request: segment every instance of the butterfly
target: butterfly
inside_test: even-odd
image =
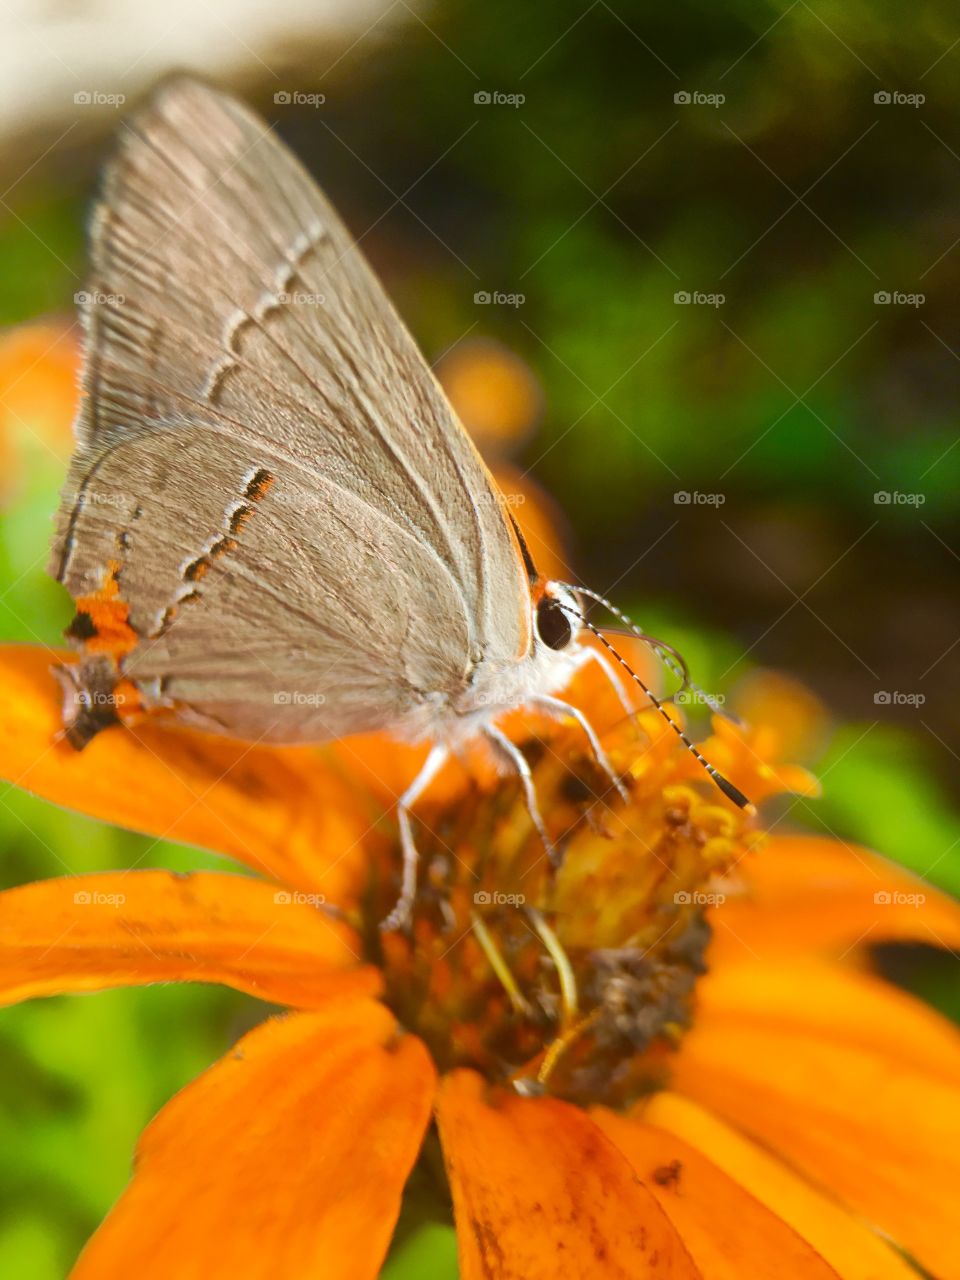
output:
[[[481,736],[521,776],[533,820],[552,854],[526,758],[495,722],[506,711],[521,704],[578,720],[613,787],[626,794],[584,713],[556,696],[583,662],[608,660],[582,638],[586,622],[578,589],[542,578],[495,482],[354,240],[313,180],[263,121],[229,95],[182,76],[168,82],[122,130],[91,225],[91,277],[83,307],[86,338],[76,445],[57,521],[51,571],[77,601],[68,634],[80,658],[59,668],[66,737],[78,749],[118,718],[118,702],[172,722],[252,742],[317,743],[375,729],[432,745],[421,771],[397,805],[405,861],[399,900],[386,925],[405,923],[416,888],[416,849],[409,811],[453,750]],[[748,802],[699,757],[731,800]]]

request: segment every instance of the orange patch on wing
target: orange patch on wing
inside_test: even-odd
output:
[[[180,597],[179,600],[167,606],[163,616],[161,627],[162,634],[175,620],[183,606],[196,603],[200,601],[202,597],[198,591],[191,591],[190,593]]]
[[[209,571],[209,563],[205,558],[201,558],[188,565],[183,574],[186,581],[195,581],[200,579]]]
[[[208,554],[208,558],[212,560],[217,559],[234,551],[238,545],[235,539],[225,536],[214,543]]]
[[[701,1276],[680,1237],[650,1191],[639,1183],[625,1158],[581,1109],[551,1098],[522,1098],[501,1092],[486,1100],[484,1082],[474,1072],[460,1071],[445,1078],[439,1090],[438,1119],[454,1204],[463,1280],[553,1280],[562,1275],[585,1280],[631,1280],[654,1275],[663,1280],[697,1280]]]
[[[235,510],[230,519],[230,532],[235,535],[240,533],[249,521],[253,513],[253,509],[249,507],[242,507]]]
[[[275,482],[275,477],[265,469],[259,469],[248,483],[245,490],[245,495],[249,500],[257,502],[263,498]]]
[[[108,564],[103,584],[98,591],[90,595],[76,599],[77,618],[73,624],[75,629],[78,619],[84,615],[86,634],[82,636],[83,647],[88,653],[105,654],[120,656],[130,652],[138,644],[138,636],[129,622],[129,606],[120,596],[118,577],[121,566],[119,561],[111,560]],[[76,629],[73,634],[80,635]]]
[[[240,1277],[294,1280],[321,1275],[327,1280],[374,1280],[382,1265],[399,1211],[402,1193],[429,1120],[436,1075],[422,1044],[411,1036],[398,1036],[395,1021],[384,1007],[367,1000],[335,1002],[323,1011],[272,1019],[245,1036],[230,1053],[173,1098],[148,1127],[139,1142],[132,1181],[80,1257],[71,1280],[137,1276],[140,1280],[198,1280],[202,1277]]]

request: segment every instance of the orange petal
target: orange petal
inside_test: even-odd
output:
[[[806,770],[796,765],[774,763],[780,742],[779,733],[768,726],[743,726],[715,715],[712,719],[713,734],[699,744],[700,750],[717,770],[731,780],[756,804],[772,796],[787,792],[799,795],[816,796],[820,790],[819,782]],[[686,772],[693,778],[700,766],[692,755],[686,763]]]
[[[960,1237],[955,1229],[956,1205],[960,1196],[960,1084],[868,1044],[849,1043],[801,1020],[796,1027],[779,1025],[775,1011],[770,1022],[705,1017],[694,1024],[673,1060],[672,1086],[743,1130],[892,1237],[938,1275],[960,1275]],[[905,1035],[915,1023],[911,1020],[903,1025]]]
[[[837,954],[851,952],[855,946],[894,940],[919,941],[938,947],[960,950],[960,909],[950,898],[901,868],[858,846],[820,837],[777,836],[740,868],[747,888],[744,899],[730,899],[714,914],[716,957],[747,959],[753,954],[765,959],[786,953],[820,951]]]
[[[960,1081],[960,1035],[954,1025],[920,1001],[870,973],[812,959],[776,960],[719,964],[698,981],[696,1025],[701,1029],[709,1027],[721,1034],[732,1025],[768,1030],[799,1031],[832,1043],[858,1046],[951,1082]]]
[[[555,1280],[559,1276],[630,1280],[653,1275],[668,1280],[700,1274],[654,1196],[637,1181],[627,1162],[582,1110],[550,1098],[525,1099],[503,1093],[487,1101],[482,1080],[472,1072],[460,1071],[442,1081],[439,1095],[438,1120],[453,1197],[463,1280]]]
[[[156,836],[212,849],[232,856],[256,870],[306,891],[323,893],[331,903],[348,899],[364,860],[363,840],[374,817],[358,809],[353,788],[329,762],[333,757],[311,748],[275,748],[255,746],[149,722],[104,730],[80,753],[61,737],[60,696],[49,666],[68,656],[29,646],[0,646],[0,776],[44,798],[95,817]]]
[[[829,715],[825,706],[809,688],[799,681],[778,671],[758,669],[738,681],[733,699],[738,716],[748,725],[763,727],[771,748],[770,759],[800,761],[812,761],[822,753],[829,729]]]
[[[359,967],[359,942],[351,931],[316,908],[267,883],[238,875],[207,873],[179,875],[161,871],[138,871],[57,878],[0,893],[0,1005],[39,996],[172,981],[219,982],[275,1003],[309,1007],[328,1002],[331,992],[374,993],[379,984],[375,970]]]
[[[366,1002],[337,1003],[324,1012],[270,1020],[242,1039],[232,1052],[179,1093],[149,1125],[139,1143],[133,1180],[85,1249],[71,1280],[208,1280],[241,1276],[248,1280],[298,1280],[311,1275],[331,1280],[372,1280],[378,1273],[398,1215],[402,1191],[427,1125],[436,1077],[425,1048],[411,1036],[394,1043],[395,1023],[385,1007]]]
[[[627,1158],[644,1185],[655,1195],[704,1276],[714,1280],[759,1280],[787,1275],[798,1280],[836,1280],[837,1272],[790,1227],[739,1184],[682,1139],[630,1118],[599,1108],[591,1113],[600,1127]]]
[[[642,1108],[645,1121],[681,1138],[708,1157],[710,1161],[797,1231],[846,1280],[917,1280],[917,1272],[856,1216],[811,1186],[786,1165],[688,1099],[669,1093],[658,1093]],[[751,1270],[744,1275],[757,1274]]]
[[[5,445],[10,437],[31,433],[43,440],[56,456],[66,463],[72,450],[71,426],[78,398],[77,368],[78,364],[77,344],[78,326],[37,323],[7,331],[0,339],[0,444]],[[7,479],[4,472],[0,485]]]
[[[325,749],[330,760],[335,762],[341,777],[359,794],[375,800],[370,809],[371,820],[385,809],[390,809],[417,775],[429,751],[429,745],[408,744],[388,737],[380,732],[353,736],[332,743]],[[468,776],[456,760],[450,760],[431,783],[428,793],[429,801],[438,804],[448,802],[467,784]]]

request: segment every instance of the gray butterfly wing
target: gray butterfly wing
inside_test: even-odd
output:
[[[92,236],[93,275],[85,309],[87,348],[77,446],[58,519],[51,570],[81,603],[74,634],[87,650],[104,648],[82,602],[109,589],[125,603],[136,643],[119,657],[120,666],[150,700],[174,706],[181,716],[241,737],[314,740],[396,724],[430,702],[456,697],[480,662],[514,663],[531,649],[529,590],[518,545],[487,471],[405,328],[338,217],[304,170],[262,122],[228,96],[182,78],[168,85],[123,131],[119,154],[109,169]]]

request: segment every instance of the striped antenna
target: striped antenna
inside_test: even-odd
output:
[[[647,644],[657,655],[666,667],[681,679],[682,683],[678,693],[688,690],[693,693],[715,714],[720,715],[736,724],[741,724],[738,718],[721,706],[714,696],[708,693],[690,679],[688,667],[680,652],[665,642],[644,632],[621,610],[603,595],[584,587],[558,581],[557,585],[574,593],[585,595],[605,608],[626,627],[633,636]],[[593,629],[583,618],[584,624]]]
[[[755,807],[744,794],[706,759],[680,726],[671,717],[662,703],[602,633],[580,612],[570,608],[555,596],[556,603],[563,611],[589,629],[612,655],[644,693],[651,703],[709,775],[720,791],[737,806],[749,814],[756,813]],[[581,588],[570,588],[577,591]]]

